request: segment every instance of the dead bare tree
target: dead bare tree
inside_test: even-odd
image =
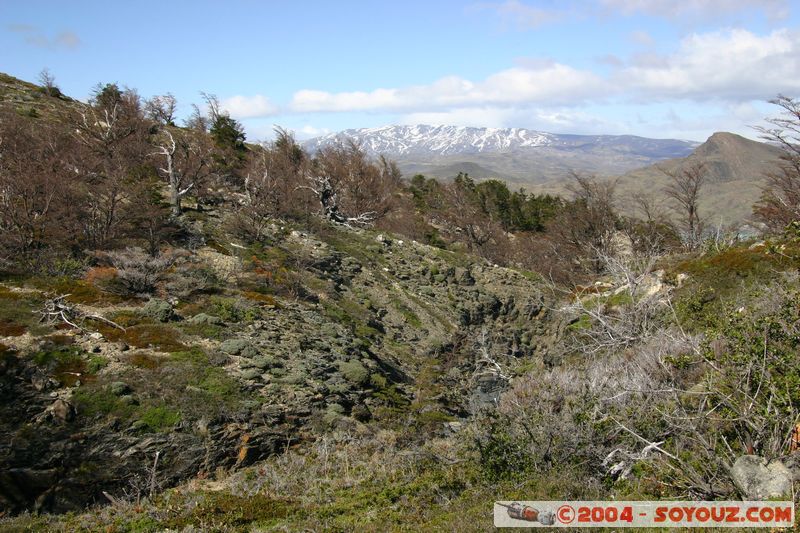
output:
[[[777,145],[782,149],[781,162],[778,170],[769,172],[766,176],[767,180],[760,199],[754,206],[754,215],[757,220],[765,225],[769,231],[776,232],[782,231],[793,222],[800,220],[800,100],[781,95],[769,102],[781,108],[781,116],[767,120],[773,127],[756,127],[762,138],[769,142]]]
[[[669,178],[669,184],[665,187],[664,192],[675,203],[674,208],[680,216],[679,222],[684,234],[684,242],[687,247],[694,248],[698,246],[702,238],[704,222],[699,213],[699,203],[702,189],[705,183],[707,175],[706,166],[702,163],[694,163],[675,171],[662,167],[658,169]]]
[[[58,96],[62,93],[57,86],[53,74],[45,67],[39,74],[37,80],[40,84],[44,90],[45,94],[52,97]]]
[[[211,150],[204,147],[202,139],[194,139],[191,134],[178,131],[174,133],[165,127],[156,141],[157,155],[164,157],[165,165],[157,170],[166,178],[169,191],[172,213],[174,217],[180,216],[182,212],[182,200],[191,191],[198,188],[201,183],[211,172]]]
[[[40,315],[39,323],[53,324],[57,324],[62,322],[76,329],[83,330],[85,329],[77,324],[87,319],[101,321],[125,332],[125,328],[110,320],[95,313],[84,313],[74,305],[67,302],[66,298],[71,295],[65,294],[47,299],[44,303],[43,307],[38,311]]]
[[[384,158],[377,164],[369,160],[363,150],[352,140],[327,147],[320,151],[306,174],[306,184],[298,187],[311,191],[319,201],[324,217],[334,222],[357,225],[370,225],[391,211],[393,195],[400,185],[400,175],[397,167]]]

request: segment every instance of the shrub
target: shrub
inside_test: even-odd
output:
[[[110,292],[124,296],[145,297],[154,293],[167,268],[173,263],[174,259],[171,254],[163,254],[155,258],[138,248],[127,248],[120,251],[108,252],[106,256],[108,260],[116,270],[116,276],[109,279],[98,279],[102,287]]]

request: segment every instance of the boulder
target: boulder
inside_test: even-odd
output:
[[[369,372],[365,366],[360,362],[356,360],[350,360],[348,361],[339,363],[339,370],[345,379],[351,383],[358,385],[363,385],[367,383],[369,379]]]
[[[780,461],[767,462],[763,457],[752,455],[745,455],[738,458],[731,469],[731,477],[739,490],[747,500],[764,500],[786,496],[792,494],[792,472]]]
[[[130,392],[130,387],[126,383],[117,381],[118,382],[113,382],[108,385],[108,389],[113,395],[118,396],[122,396]]]
[[[148,301],[143,308],[144,315],[159,322],[167,322],[173,317],[174,313],[172,306],[170,303],[164,300],[153,298]]]
[[[231,355],[238,355],[243,357],[252,358],[258,356],[258,350],[249,340],[240,338],[235,338],[233,339],[228,339],[220,344],[220,350],[225,353]]]
[[[200,313],[193,316],[186,321],[193,325],[223,325],[223,320],[216,316],[209,315],[205,313]]]
[[[65,400],[58,398],[51,406],[51,411],[55,419],[64,422],[72,421],[75,417],[76,412],[74,406]]]

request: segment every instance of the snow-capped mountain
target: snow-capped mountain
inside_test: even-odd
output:
[[[494,177],[525,183],[533,183],[563,178],[573,171],[610,175],[622,173],[668,159],[688,156],[699,143],[672,139],[653,139],[628,135],[577,135],[555,134],[519,128],[483,128],[456,126],[395,125],[376,128],[351,129],[308,140],[302,144],[312,153],[329,144],[352,139],[371,156],[384,155],[396,161],[405,175],[419,173],[445,178],[454,176],[459,172],[467,172],[476,179]]]
[[[375,155],[382,154],[395,157],[422,154],[446,156],[461,154],[492,153],[506,153],[529,149],[547,147],[565,150],[585,150],[593,148],[615,148],[619,151],[654,157],[681,157],[687,155],[700,143],[668,139],[651,139],[627,135],[620,136],[602,135],[596,136],[555,134],[519,128],[482,128],[458,126],[402,125],[394,125],[375,128],[350,129],[305,141],[305,147],[313,151],[338,140],[353,139],[367,152]]]

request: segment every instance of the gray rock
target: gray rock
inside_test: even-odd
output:
[[[223,320],[216,316],[209,315],[205,313],[200,313],[193,316],[186,321],[189,323],[195,325],[223,325]]]
[[[258,379],[261,375],[261,371],[255,368],[250,368],[242,372],[242,378],[246,380],[253,380]]]
[[[109,384],[108,389],[110,392],[116,396],[121,396],[126,394],[130,391],[130,387],[126,383],[122,382],[113,382]]]
[[[124,404],[127,405],[137,405],[139,404],[138,400],[135,396],[128,394],[126,394],[119,397],[119,401]]]
[[[345,379],[353,384],[362,385],[367,383],[369,379],[369,372],[365,366],[360,362],[356,360],[351,360],[339,363],[339,370]]]
[[[153,298],[148,301],[143,308],[144,315],[159,322],[166,322],[173,318],[174,314],[172,306],[169,302],[159,299]]]
[[[277,362],[273,358],[264,356],[254,358],[251,362],[253,367],[263,370],[277,366]]]
[[[74,419],[76,414],[74,406],[70,403],[64,400],[59,398],[51,405],[51,410],[55,418],[63,422],[68,422]]]
[[[220,344],[220,350],[227,354],[251,358],[258,355],[258,351],[248,339],[235,338],[237,339],[230,339],[225,341]]]
[[[738,458],[731,469],[731,477],[738,488],[745,498],[749,500],[765,500],[773,498],[777,498],[791,494],[793,477],[791,472],[781,461],[772,461],[768,463],[763,457],[752,455],[745,455]]]

